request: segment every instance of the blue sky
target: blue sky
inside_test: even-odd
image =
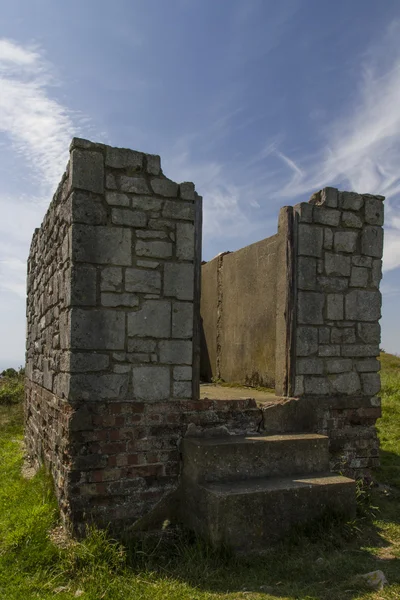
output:
[[[176,181],[192,180],[204,198],[204,259],[208,259],[224,250],[233,250],[275,233],[280,206],[307,200],[313,192],[328,184],[357,192],[385,194],[386,218],[383,293],[382,348],[400,353],[400,321],[397,314],[400,295],[400,7],[398,0],[338,0],[122,0],[68,0],[3,0],[0,38],[0,367],[23,364],[25,329],[25,265],[33,229],[39,226],[66,164],[70,137],[78,136],[161,155],[164,173]]]

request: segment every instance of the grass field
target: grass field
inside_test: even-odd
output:
[[[304,600],[379,599],[400,599],[400,358],[382,353],[383,416],[378,425],[381,444],[381,466],[375,478],[383,484],[374,488],[371,499],[361,495],[359,516],[355,522],[314,528],[307,536],[297,534],[258,559],[237,559],[226,554],[216,552],[182,531],[160,542],[133,543],[123,546],[107,538],[104,533],[93,530],[85,541],[61,548],[53,543],[49,532],[58,525],[58,514],[49,479],[43,471],[28,481],[20,475],[23,462],[21,403],[0,401],[0,600],[21,600],[57,598],[63,600],[80,597],[85,600],[198,599]],[[390,583],[381,591],[373,592],[363,589],[355,576],[379,569],[383,571]]]

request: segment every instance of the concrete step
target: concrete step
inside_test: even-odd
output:
[[[290,434],[286,435],[266,435],[230,436],[214,438],[186,437],[183,441],[183,477],[195,482],[232,481],[278,476],[283,476],[306,472],[310,474],[329,470],[329,461],[328,440],[326,436],[315,434]]]
[[[310,523],[322,517],[326,512],[350,518],[354,518],[356,509],[355,494],[355,482],[350,479],[329,473],[282,478],[249,479],[245,481],[198,484],[187,480],[183,480],[182,513],[185,524],[203,537],[207,538],[214,546],[227,545],[237,552],[259,552],[277,541],[290,531],[293,526]]]

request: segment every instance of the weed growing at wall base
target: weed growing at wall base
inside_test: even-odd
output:
[[[80,597],[85,600],[145,600],[149,599],[178,600],[296,600],[397,600],[400,596],[400,487],[399,482],[400,460],[399,434],[400,430],[400,359],[386,354],[382,358],[383,374],[383,417],[378,423],[382,452],[382,467],[376,475],[381,483],[363,503],[366,508],[353,526],[334,523],[328,529],[315,527],[305,534],[294,535],[259,558],[233,557],[227,552],[216,551],[187,532],[173,532],[157,540],[148,539],[122,544],[109,539],[106,533],[92,530],[84,541],[60,547],[53,543],[49,534],[58,524],[58,513],[49,478],[41,471],[29,481],[20,475],[23,462],[21,404],[0,405],[0,600],[69,599]],[[390,584],[381,591],[372,592],[362,588],[355,576],[379,569],[383,571]],[[371,507],[379,506],[379,511],[371,515]]]

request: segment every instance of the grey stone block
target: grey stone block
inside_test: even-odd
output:
[[[361,245],[361,249],[362,253],[368,256],[379,258],[383,257],[382,256],[383,250],[383,229],[378,226],[366,226],[362,232]]]
[[[182,201],[176,201],[166,200],[162,213],[163,217],[170,219],[174,219],[187,220],[194,221],[194,207],[193,203],[186,202]]]
[[[128,268],[125,272],[125,287],[127,291],[131,292],[154,293],[159,293],[161,289],[161,273],[158,271],[144,270],[140,269]]]
[[[356,211],[360,210],[363,205],[363,197],[357,193],[351,192],[340,192],[340,205],[342,209],[346,210],[351,210]]]
[[[172,306],[172,337],[177,338],[192,338],[193,334],[193,304],[190,302],[174,302]]]
[[[382,260],[377,259],[379,260],[373,260],[372,271],[372,286],[379,288],[380,282],[382,278]]]
[[[110,190],[117,190],[118,188],[117,178],[114,173],[106,173],[106,188]]]
[[[328,395],[331,391],[331,387],[328,380],[324,377],[314,376],[304,376],[304,390],[305,394],[316,395]]]
[[[71,283],[67,286],[65,299],[66,305],[79,306],[95,306],[97,293],[96,282],[96,268],[90,265],[84,265],[74,264],[71,270]]]
[[[354,255],[352,258],[352,264],[358,267],[363,267],[368,268],[372,266],[372,258],[368,256]]]
[[[191,182],[184,182],[179,185],[179,195],[183,200],[187,200],[194,201],[195,199],[195,187],[193,183]]]
[[[324,324],[323,312],[325,301],[325,295],[320,293],[312,292],[298,292],[298,324]]]
[[[125,194],[120,193],[116,192],[107,192],[106,195],[106,201],[109,205],[114,206],[118,206],[129,207],[130,203],[130,201],[129,197]]]
[[[146,172],[152,175],[159,175],[161,172],[161,164],[160,155],[147,154],[145,155],[146,159]]]
[[[317,278],[317,282],[320,289],[325,292],[339,292],[344,291],[348,288],[349,282],[348,277],[325,277],[321,276]]]
[[[357,333],[360,338],[363,342],[368,343],[379,344],[381,340],[381,329],[379,323],[357,323]]]
[[[293,212],[298,215],[298,221],[301,223],[312,223],[313,209],[313,205],[307,202],[301,202],[303,203],[296,204],[293,208]]]
[[[101,270],[101,281],[100,285],[101,291],[105,291],[120,292],[123,290],[123,281],[122,268],[118,267],[106,267]]]
[[[142,170],[143,164],[143,154],[139,152],[133,150],[122,148],[116,148],[108,146],[106,148],[106,154],[105,163],[107,167],[118,169],[123,169],[127,168],[139,171]]]
[[[322,256],[323,238],[323,229],[320,227],[301,223],[298,227],[298,255],[320,257]]]
[[[72,260],[80,262],[89,262],[99,264],[126,265],[130,266],[132,261],[131,238],[131,230],[121,227],[115,227],[80,225],[74,225],[72,229]]]
[[[133,209],[138,209],[148,211],[160,211],[163,205],[164,201],[150,196],[142,196],[140,197],[133,197],[131,200],[131,205]]]
[[[317,259],[312,257],[308,257],[298,256],[298,288],[304,290],[316,290],[316,285]]]
[[[147,217],[146,213],[139,211],[134,211],[126,209],[113,208],[111,217],[114,224],[119,225],[123,225],[133,227],[145,227],[147,223]]]
[[[150,190],[146,180],[142,177],[132,177],[124,175],[120,177],[120,188],[122,192],[132,193],[139,194],[149,194]]]
[[[355,394],[360,391],[361,387],[359,375],[356,372],[352,371],[351,372],[338,374],[331,377],[331,382],[335,391],[345,395],[351,395]]]
[[[192,397],[192,382],[181,381],[179,382],[174,382],[173,387],[173,396],[177,398],[184,398],[191,399]]]
[[[332,208],[337,208],[338,206],[338,190],[335,188],[329,187],[327,187],[321,190],[321,203],[327,207]]]
[[[166,263],[164,267],[164,294],[167,296],[172,296],[182,300],[193,300],[194,288],[194,267],[192,264],[178,263]]]
[[[160,362],[170,364],[185,364],[192,365],[192,342],[184,340],[163,340],[159,342]]]
[[[194,225],[191,223],[177,223],[176,228],[176,254],[177,258],[184,260],[194,260],[194,246],[195,242],[194,235]]]
[[[357,215],[354,213],[346,211],[345,211],[343,212],[342,213],[342,224],[344,227],[355,228],[362,228],[363,222],[361,218]]]
[[[127,393],[129,382],[129,376],[125,374],[107,373],[109,374],[86,374],[72,374],[70,382],[70,400],[75,401],[80,401],[84,400],[89,401],[109,400],[116,399],[123,401]]]
[[[138,231],[136,232],[136,236],[141,239],[169,239],[168,236],[167,232],[163,231],[149,230],[146,230],[142,231]]]
[[[151,220],[150,218],[148,225],[149,229],[158,230],[167,229],[173,231],[175,228],[176,224],[174,221],[163,219],[156,218],[152,218]]]
[[[138,267],[143,267],[149,269],[156,269],[160,264],[159,262],[148,260],[137,260],[136,263]]]
[[[341,231],[335,233],[334,240],[334,248],[336,252],[354,253],[356,249],[358,234],[357,232],[347,231],[343,232]]]
[[[328,320],[342,320],[344,312],[343,311],[343,294],[327,294],[327,312],[326,312]]]
[[[329,250],[333,249],[333,233],[331,229],[329,228],[324,228],[324,249]]]
[[[156,348],[156,340],[151,340],[136,338],[128,338],[128,351],[130,352],[151,353],[155,352]]]
[[[338,255],[333,253],[325,252],[325,271],[327,275],[332,276],[349,276],[351,268],[351,258],[348,256]]]
[[[170,396],[170,371],[168,367],[165,367],[149,365],[149,366],[137,366],[132,367],[133,394],[136,400],[143,401],[148,401],[155,402],[168,399]]]
[[[329,327],[319,327],[318,330],[318,340],[319,344],[328,344],[330,341],[331,331]]]
[[[347,343],[356,343],[356,336],[354,328],[348,327],[343,328],[332,328],[331,339],[332,343],[340,343],[338,344]]]
[[[383,225],[384,215],[384,206],[382,201],[376,198],[366,197],[365,200],[365,220],[368,224],[375,225]]]
[[[362,321],[377,321],[381,315],[381,293],[376,291],[353,290],[346,295],[345,308],[346,319],[353,320],[351,319]]]
[[[109,307],[135,307],[139,305],[139,298],[134,294],[124,293],[102,292],[101,295],[101,302],[102,306]]]
[[[362,373],[360,377],[361,377],[362,387],[363,394],[373,396],[380,392],[381,386],[380,375],[377,373]]]
[[[324,362],[322,358],[314,357],[310,357],[306,358],[298,358],[296,365],[296,373],[300,375],[322,375],[324,372]]]
[[[293,393],[295,397],[298,396],[304,395],[304,376],[296,376],[295,378],[295,382],[294,391]]]
[[[165,338],[171,336],[171,307],[170,302],[163,300],[145,300],[139,310],[128,314],[128,335],[133,336],[146,337]]]
[[[70,185],[72,189],[77,188],[100,194],[104,193],[104,163],[102,153],[78,149],[74,149],[71,153],[70,158]]]
[[[65,353],[62,358],[61,363],[61,371],[82,372],[88,372],[95,371],[93,372],[108,370],[110,362],[110,357],[106,354],[102,354],[94,352],[81,353],[77,352]]]
[[[101,196],[92,196],[90,193],[78,191],[73,191],[70,196],[72,215],[72,221],[78,223],[83,223],[93,225],[102,225],[107,223],[107,212],[106,208],[103,204]]]
[[[328,374],[341,373],[348,372],[352,370],[353,361],[351,359],[337,358],[327,358],[326,361],[326,369]]]
[[[318,355],[324,357],[335,357],[340,356],[341,352],[341,348],[340,345],[328,344],[326,345],[319,345],[318,351]]]
[[[342,356],[347,357],[375,357],[379,355],[379,345],[369,344],[356,344],[352,345],[342,345]]]
[[[314,208],[313,219],[315,223],[333,226],[338,226],[340,221],[340,211],[332,209],[326,208],[323,206],[315,206]]]
[[[178,184],[166,178],[155,178],[151,180],[151,185],[152,189],[155,194],[167,197],[177,197],[178,193]]]
[[[297,356],[308,356],[313,354],[317,352],[318,348],[318,329],[313,327],[298,327],[297,331],[296,350]]]
[[[71,312],[71,349],[110,350],[123,350],[125,342],[125,313],[118,311],[114,311],[107,309],[82,309],[74,308]]]
[[[143,256],[161,258],[167,258],[172,256],[172,243],[163,241],[150,241],[138,240],[135,247],[135,251],[138,256]]]
[[[175,381],[191,381],[192,379],[192,367],[190,366],[181,366],[179,367],[174,367],[173,372],[173,376]]]
[[[351,273],[350,284],[351,287],[367,287],[368,283],[369,272],[367,268],[361,267],[352,267]]]
[[[377,358],[367,358],[365,359],[359,359],[354,361],[355,367],[358,372],[377,372],[381,369],[380,362]]]

